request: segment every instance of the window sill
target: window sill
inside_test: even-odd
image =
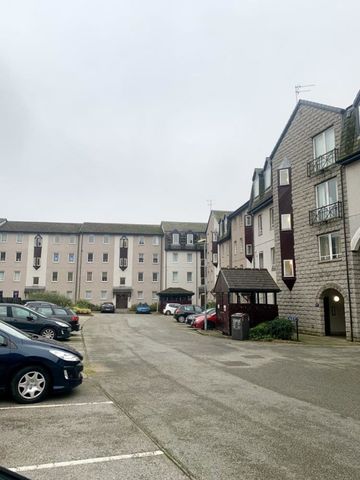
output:
[[[343,260],[342,256],[341,258],[330,259],[326,260],[319,260],[318,264],[330,263],[339,262]]]

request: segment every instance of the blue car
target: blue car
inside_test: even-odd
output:
[[[0,320],[0,391],[9,391],[16,402],[28,404],[43,400],[51,391],[68,391],[82,383],[82,355],[72,347],[34,334],[27,334]]]
[[[148,304],[146,303],[141,303],[137,305],[136,309],[136,313],[141,314],[150,314],[151,312],[151,310]]]

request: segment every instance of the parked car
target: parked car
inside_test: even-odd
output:
[[[203,311],[200,313],[188,315],[185,321],[185,323],[191,326],[193,324],[197,317],[204,315],[204,311]],[[207,310],[207,315],[214,312],[216,310],[213,308]]]
[[[194,305],[188,304],[190,305],[184,304],[186,305],[180,305],[176,310],[174,314],[174,318],[175,318],[177,322],[184,323],[187,317],[188,316],[192,314],[200,313],[204,312],[202,308],[196,305]]]
[[[218,319],[215,309],[211,309],[207,311],[207,328],[210,329],[214,329]],[[205,317],[204,313],[196,317],[192,325],[193,328],[202,329],[204,329]]]
[[[82,383],[82,355],[73,348],[52,340],[48,340],[37,336],[27,334],[15,328],[0,320],[0,390],[10,392],[15,401],[22,403],[33,403],[43,400],[50,391],[68,391]]]
[[[64,321],[59,320],[55,318],[49,318],[24,306],[16,304],[8,304],[4,303],[0,305],[0,320],[4,321],[10,325],[28,333],[40,335],[50,339],[66,339],[70,337],[71,329],[70,325]]]
[[[172,315],[174,314],[176,310],[180,305],[179,303],[167,303],[164,309],[163,310],[163,314],[168,315]]]
[[[106,302],[101,305],[100,310],[101,313],[115,313],[115,305],[111,302]]]
[[[137,305],[136,309],[136,313],[141,314],[150,314],[151,312],[151,310],[148,304],[146,303],[141,303]]]
[[[0,466],[0,480],[29,480],[29,478],[19,474],[11,471],[5,468]]]
[[[35,301],[31,301],[23,305],[33,310],[42,314],[49,318],[55,318],[66,321],[71,327],[71,331],[80,331],[79,316],[73,311],[67,307],[58,306],[58,305],[48,302]]]

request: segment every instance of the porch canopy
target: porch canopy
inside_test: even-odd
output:
[[[280,290],[278,286],[270,274],[267,269],[249,269],[225,268],[220,270],[213,292],[216,296],[216,304],[219,320],[217,328],[226,334],[231,335],[231,315],[235,313],[246,313],[249,315],[251,328],[264,321],[271,320],[278,316],[278,308],[276,302],[276,295]]]
[[[157,293],[159,297],[159,311],[163,312],[162,311],[167,303],[192,304],[192,297],[195,293],[182,288],[177,288],[171,287]]]

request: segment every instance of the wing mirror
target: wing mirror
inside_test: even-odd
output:
[[[30,315],[27,317],[27,320],[32,321],[36,320],[36,318],[34,316]]]

